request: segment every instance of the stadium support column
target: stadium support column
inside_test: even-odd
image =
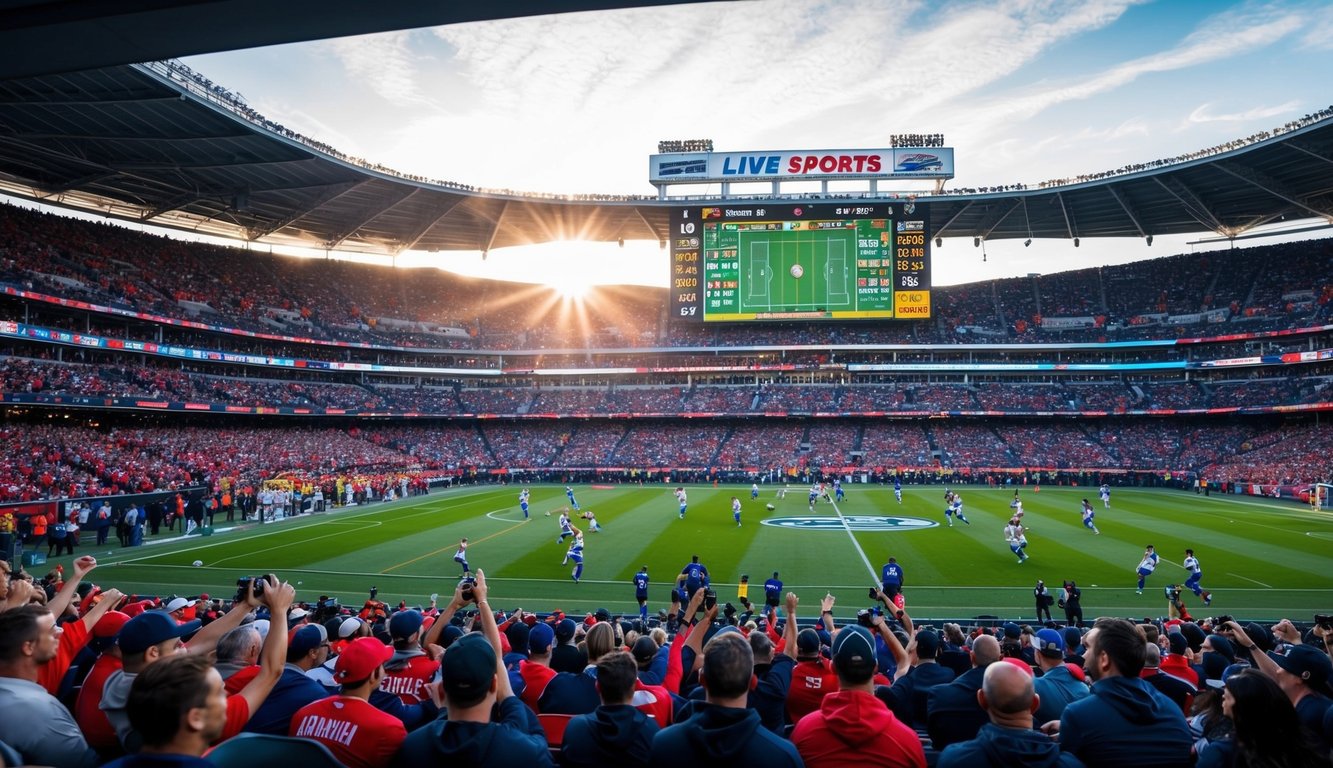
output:
[[[771,182],[771,194],[776,198],[780,193],[780,181],[776,180],[776,179]],[[26,303],[25,305],[25,312],[26,310]]]
[[[827,197],[829,193],[828,181],[829,180],[825,179],[821,181],[821,193],[823,197]]]

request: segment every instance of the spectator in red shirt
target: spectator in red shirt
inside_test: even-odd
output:
[[[840,629],[833,645],[833,667],[839,680],[840,690],[825,696],[818,711],[805,716],[795,727],[791,738],[806,765],[812,768],[858,764],[925,768],[926,762],[921,742],[914,731],[895,717],[885,704],[874,696],[873,691],[877,660],[875,643],[869,631],[860,626],[852,625]]]
[[[798,634],[796,664],[792,672],[792,679],[787,699],[788,718],[793,723],[798,722],[806,715],[819,709],[825,694],[839,690],[838,678],[828,662],[821,654],[821,645],[818,633],[813,628],[804,628]]]
[[[395,613],[389,620],[389,630],[393,640],[393,655],[386,665],[387,673],[381,684],[381,689],[399,696],[405,705],[417,704],[428,698],[424,687],[434,677],[440,666],[440,662],[430,657],[422,647],[421,640],[422,636],[423,614],[415,610],[403,610]]]
[[[328,747],[337,759],[349,768],[382,768],[388,764],[407,735],[401,720],[378,709],[369,703],[371,693],[377,690],[386,673],[384,665],[394,654],[394,650],[374,638],[362,637],[350,642],[335,662],[334,679],[342,685],[340,694],[311,703],[297,711],[292,719],[290,735],[311,739]]]

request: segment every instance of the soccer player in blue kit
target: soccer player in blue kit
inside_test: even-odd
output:
[[[572,487],[566,486],[565,490],[570,507],[575,511],[579,511],[580,507],[575,497]]]
[[[641,621],[646,624],[648,616],[648,611],[647,607],[649,578],[648,573],[648,567],[644,564],[640,570],[633,578],[633,582],[635,590],[635,597],[638,603]]]
[[[1159,556],[1155,551],[1153,545],[1147,545],[1145,552],[1136,570],[1138,576],[1137,589],[1137,594],[1142,594],[1147,577],[1153,573],[1159,561]]]
[[[584,562],[583,554],[584,546],[584,537],[582,531],[574,527],[574,539],[567,552],[566,561],[573,561],[575,566],[572,576],[573,579],[577,584],[580,580],[583,572]]]
[[[526,487],[521,490],[518,498],[520,506],[524,519],[529,519],[529,500],[530,492]]]
[[[754,500],[758,498],[759,494],[759,487],[757,483],[753,483],[751,490],[751,499]]]
[[[574,535],[574,530],[567,510],[562,510],[559,519],[559,523],[561,531],[559,538],[557,540],[557,544],[561,544],[566,538]]]
[[[835,479],[833,484],[835,499],[839,502],[843,501],[845,497],[844,491],[841,485],[840,479]]]
[[[894,492],[897,503],[902,504],[902,489],[900,477],[895,474],[893,483],[894,487]]]
[[[684,519],[687,511],[687,493],[683,487],[679,487],[675,490],[674,494],[678,501],[679,505],[679,519]]]
[[[1090,530],[1099,536],[1100,532],[1096,526],[1094,521],[1095,515],[1095,511],[1088,499],[1083,498],[1081,512],[1083,525]]]
[[[733,496],[731,499],[731,507],[734,521],[736,522],[737,527],[741,527],[741,509],[742,511],[741,503],[738,497]]]
[[[1192,549],[1185,549],[1186,558],[1183,563],[1184,567],[1190,574],[1184,586],[1192,590],[1195,596],[1202,598],[1205,606],[1210,606],[1212,593],[1202,589],[1200,585],[1202,574],[1201,566]]]

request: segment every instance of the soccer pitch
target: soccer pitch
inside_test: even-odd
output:
[[[739,290],[741,313],[764,313],[778,311],[827,311],[855,309],[856,246],[857,234],[856,229],[830,230],[790,230],[786,231],[746,230],[738,232]]]
[[[590,533],[585,520],[573,519],[587,533],[583,582],[574,584],[570,567],[560,565],[567,545],[556,543],[558,511],[567,504],[562,486],[532,486],[532,518],[523,520],[514,486],[476,486],[290,520],[124,549],[79,549],[100,559],[90,581],[144,594],[234,594],[236,578],[272,571],[296,585],[299,601],[331,594],[358,608],[374,585],[385,603],[424,604],[431,593],[451,594],[461,573],[452,559],[459,537],[470,538],[469,563],[486,573],[495,608],[584,613],[600,607],[627,614],[636,611],[630,579],[642,564],[649,566],[651,612],[668,606],[670,582],[694,553],[708,566],[720,601],[735,602],[738,577],[749,574],[751,600],[762,602],[762,584],[774,570],[801,599],[801,614],[812,619],[826,590],[837,596],[837,615],[846,621],[868,603],[867,590],[890,555],[905,567],[907,609],[920,618],[968,618],[984,614],[1030,621],[1035,616],[1031,589],[1039,577],[1052,589],[1071,577],[1082,587],[1085,620],[1101,615],[1144,617],[1165,615],[1164,586],[1184,582],[1183,549],[1193,547],[1203,566],[1203,587],[1215,593],[1211,609],[1186,593],[1186,603],[1196,618],[1229,613],[1245,619],[1310,618],[1333,607],[1333,514],[1254,497],[1200,496],[1184,491],[1113,489],[1111,509],[1103,509],[1094,488],[1022,489],[1031,560],[1019,565],[1002,538],[1013,490],[958,485],[971,525],[945,525],[941,486],[907,486],[899,506],[890,487],[849,484],[845,502],[807,507],[807,488],[794,485],[782,500],[768,484],[752,502],[748,486],[690,486],[687,519],[679,520],[671,485],[574,486],[582,509],[595,511],[603,532]],[[1135,569],[1146,544],[1154,544],[1163,559],[1141,596],[1135,594]],[[1094,501],[1101,536],[1082,527],[1078,509],[1081,497]],[[742,527],[733,522],[729,505],[733,494],[743,501]]]

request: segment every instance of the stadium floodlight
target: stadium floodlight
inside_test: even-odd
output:
[[[942,238],[940,237],[936,237],[935,240],[935,246],[938,247],[942,247]]]
[[[617,241],[619,247],[622,248],[625,246],[625,241],[623,237],[619,237]]]
[[[1073,244],[1076,249],[1080,246],[1080,240],[1077,236],[1073,240]]]
[[[981,238],[979,237],[974,237],[974,247],[980,247],[981,243]]]
[[[1153,234],[1152,236],[1151,234],[1146,236],[1146,245],[1148,246],[1152,246],[1153,242]]]
[[[1032,239],[1030,238],[1026,240],[1025,239],[1024,246],[1026,247],[1030,247],[1032,243]]]

